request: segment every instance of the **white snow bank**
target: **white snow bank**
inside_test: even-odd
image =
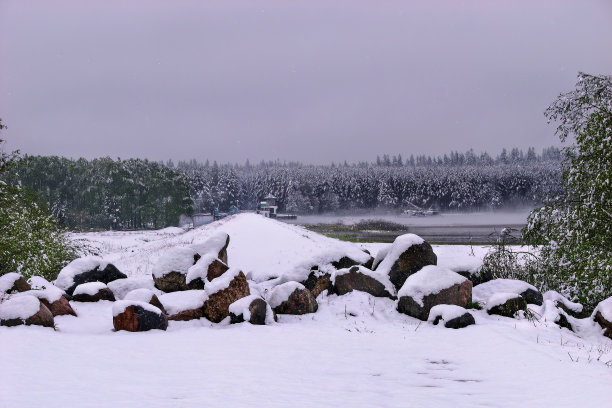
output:
[[[414,245],[419,245],[425,242],[420,236],[413,234],[405,234],[397,237],[388,251],[384,258],[377,267],[376,270],[384,274],[388,274],[400,255]]]
[[[297,282],[287,282],[273,288],[269,297],[268,302],[272,308],[276,308],[284,302],[288,300],[289,296],[296,290],[301,290],[305,289],[305,286]]]
[[[197,253],[193,248],[177,246],[169,249],[155,261],[152,273],[154,277],[160,278],[171,272],[178,272],[184,274],[186,274],[188,270],[194,263],[194,257]]]
[[[22,275],[19,275],[21,274],[15,272],[11,272],[4,275],[0,276],[0,293],[5,293],[9,291],[13,286],[15,281],[19,279]]]
[[[24,296],[14,296],[0,304],[0,320],[18,319],[22,319],[24,320],[36,314],[40,309],[40,300],[34,296],[28,295]]]
[[[583,310],[583,305],[571,301],[559,293],[551,290],[544,293],[543,296],[544,300],[548,300],[560,303],[564,305],[567,309],[576,313],[581,313]]]
[[[107,285],[101,282],[88,282],[77,286],[74,291],[72,295],[79,295],[83,294],[87,295],[92,296],[96,295],[100,290],[107,288]]]
[[[437,305],[432,308],[429,313],[428,322],[432,322],[439,316],[446,322],[453,319],[463,316],[467,311],[466,309],[460,306],[455,305],[451,305],[441,304],[442,305]]]
[[[148,311],[161,315],[162,313],[160,309],[146,302],[139,301],[133,300],[121,300],[113,303],[112,310],[113,318],[124,312],[128,307],[133,306],[139,306]]]
[[[237,268],[230,268],[224,273],[220,276],[216,278],[211,281],[205,280],[205,286],[204,286],[206,293],[210,296],[229,287],[230,284],[233,279],[240,274],[241,270]]]
[[[204,290],[188,290],[186,291],[181,291],[164,294],[158,297],[160,301],[170,316],[186,310],[191,310],[201,308],[208,297]]]
[[[126,295],[128,293],[136,289],[144,288],[152,290],[156,295],[162,292],[155,288],[154,282],[150,276],[140,276],[138,277],[134,277],[119,279],[112,281],[107,284],[108,288],[112,291],[116,299],[123,299]]]
[[[157,233],[162,234],[173,234],[171,235],[181,234],[185,232],[185,230],[179,227],[165,227],[167,228],[160,229],[156,231]]]
[[[610,297],[600,302],[594,310],[592,316],[594,316],[597,312],[601,313],[602,317],[609,322],[612,322],[612,297]]]
[[[423,307],[423,298],[428,295],[437,293],[456,284],[460,284],[468,279],[447,268],[433,265],[428,265],[408,277],[404,284],[398,292],[398,297],[409,296]]]
[[[381,273],[377,271],[373,271],[363,266],[355,266],[359,269],[357,272],[370,277],[376,280],[384,285],[385,289],[389,294],[394,295],[396,294],[396,290],[394,286],[389,279],[388,275]],[[334,284],[337,276],[341,276],[350,273],[353,267],[341,269],[333,273],[331,279]]]
[[[220,231],[214,234],[209,238],[205,241],[200,243],[196,243],[191,246],[196,252],[202,256],[209,254],[214,254],[216,257],[225,245],[229,236],[227,233]]]
[[[199,278],[203,281],[205,280],[210,266],[215,260],[218,260],[217,255],[212,253],[207,253],[201,257],[198,261],[187,270],[186,281],[187,284],[196,279]],[[223,263],[220,259],[219,262]]]
[[[509,293],[520,294],[529,289],[537,291],[535,287],[524,281],[511,279],[496,279],[474,286],[472,292],[474,301],[481,302],[486,302],[490,297],[496,293]]]
[[[125,295],[124,300],[139,301],[149,303],[151,299],[155,294],[152,290],[145,288],[136,289],[131,291]]]
[[[502,305],[511,299],[517,298],[519,294],[512,292],[497,292],[492,295],[487,299],[486,304],[486,309],[489,310],[494,307]]]
[[[54,284],[62,290],[68,290],[74,283],[74,277],[80,274],[96,269],[104,269],[108,263],[98,256],[88,256],[79,258],[72,261],[61,270]]]

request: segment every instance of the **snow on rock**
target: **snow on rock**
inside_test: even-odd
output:
[[[52,285],[43,289],[33,289],[29,291],[19,293],[14,296],[23,295],[34,296],[41,300],[45,300],[51,304],[59,300],[65,294],[62,290]]]
[[[543,295],[544,301],[549,300],[554,302],[556,306],[563,306],[567,311],[572,312],[576,314],[579,314],[583,312],[583,305],[571,301],[556,291],[551,290],[544,293]]]
[[[273,288],[269,298],[268,302],[273,309],[277,307],[289,299],[289,297],[294,291],[299,290],[306,290],[305,286],[300,283],[292,281],[284,283]]]
[[[430,311],[428,322],[433,322],[436,317],[441,317],[444,321],[448,321],[462,316],[468,311],[464,308],[456,305],[451,305],[441,304],[433,307]]]
[[[352,267],[338,270],[332,275],[331,280],[337,294],[342,295],[354,290],[358,290],[366,292],[378,297],[394,297],[397,291],[386,274],[371,270],[363,266],[354,266]]]
[[[195,264],[188,269],[186,277],[186,282],[188,285],[193,281],[200,278],[203,282],[206,279],[213,279],[223,274],[228,268],[226,264],[218,258],[216,254],[211,253],[207,253],[200,258]]]
[[[101,258],[97,256],[86,256],[74,260],[64,267],[60,272],[54,284],[61,289],[66,291],[75,284],[74,277],[83,273],[97,269],[104,269],[107,263]]]
[[[34,296],[28,295],[22,296],[14,296],[0,304],[0,320],[20,319],[25,320],[38,313],[41,307],[39,299]]]
[[[107,289],[107,285],[101,282],[88,282],[90,283],[85,283],[77,286],[73,293],[74,296],[79,295],[83,295],[81,294],[92,296],[96,295],[98,292],[104,289]]]
[[[419,271],[410,276],[398,292],[398,297],[409,297],[418,303],[423,307],[423,298],[428,295],[437,293],[443,290],[466,281],[466,278],[447,268],[431,265],[424,267]]]
[[[237,268],[229,268],[225,273],[211,281],[205,280],[205,290],[209,297],[220,291],[227,289],[234,278],[238,276],[241,272],[241,270]]]
[[[133,277],[115,280],[107,284],[108,288],[112,291],[116,299],[124,299],[127,293],[137,289],[145,288],[150,290],[159,295],[162,292],[155,288],[154,283],[150,276],[139,276],[137,277]]]
[[[515,317],[516,313],[527,308],[527,304],[523,297],[515,293],[505,292],[499,292],[492,295],[486,302],[486,310],[489,315],[498,315],[508,317],[510,318]]]
[[[523,296],[527,302],[542,305],[542,296],[536,288],[528,283],[520,280],[508,279],[495,279],[478,285],[473,287],[473,295],[474,301],[488,305],[488,300],[493,295],[497,293],[513,293]]]
[[[372,269],[376,270],[378,266],[388,254],[392,247],[392,245],[388,245],[379,249],[376,253],[372,266]]]
[[[245,321],[259,325],[270,324],[274,322],[274,314],[269,304],[258,295],[250,295],[233,302],[229,307],[230,319],[231,323],[239,323]],[[251,311],[253,308],[253,314]]]
[[[162,304],[169,315],[176,315],[185,311],[200,309],[208,298],[207,293],[203,290],[188,290],[186,291],[174,292],[161,295],[159,299]]]
[[[113,318],[125,312],[126,309],[131,306],[138,306],[147,311],[160,315],[162,314],[161,310],[154,306],[149,304],[148,302],[139,301],[135,300],[121,300],[113,303],[112,310]]]
[[[591,317],[597,323],[604,329],[604,335],[612,339],[612,296],[600,302],[594,310]]]
[[[151,299],[155,294],[150,289],[144,288],[139,288],[141,289],[136,289],[131,291],[125,295],[124,300],[138,301],[142,302],[149,303]]]
[[[158,308],[146,302],[131,300],[122,300],[115,303],[112,308],[113,320],[113,326],[116,331],[124,330],[131,332],[138,332],[151,330],[153,329],[166,330],[168,326],[168,317]]]
[[[425,242],[420,236],[413,234],[405,234],[397,237],[390,248],[386,251],[386,255],[383,250],[384,259],[379,263],[377,269],[379,272],[388,274],[393,266],[393,265],[402,254],[411,247],[415,245],[419,245]],[[379,258],[378,253],[376,258]]]
[[[209,238],[204,242],[192,244],[191,246],[198,254],[202,256],[206,255],[211,254],[221,259],[225,263],[227,263],[227,254],[226,250],[228,245],[229,245],[230,239],[229,235],[224,232],[220,231],[215,233]]]
[[[154,278],[162,278],[167,274],[173,272],[177,272],[185,275],[189,269],[195,262],[194,256],[198,254],[193,248],[177,246],[169,249],[156,260],[152,272]]]
[[[32,289],[43,289],[51,287],[53,287],[58,288],[50,282],[44,278],[40,276],[33,276],[28,279],[28,283],[31,285]]]
[[[489,310],[497,306],[503,305],[509,300],[517,298],[517,293],[511,292],[496,292],[489,297],[486,302],[487,310]]]
[[[0,276],[0,293],[19,292],[23,292],[31,289],[30,285],[27,283],[21,274],[14,272]]]

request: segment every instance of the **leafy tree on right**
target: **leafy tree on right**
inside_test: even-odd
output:
[[[529,244],[540,245],[540,256],[530,266],[532,280],[544,289],[557,290],[591,308],[604,299],[612,296],[612,76],[599,76],[579,73],[575,90],[560,95],[546,111],[545,115],[550,121],[558,124],[556,132],[562,142],[573,140],[572,145],[564,149],[563,176],[565,194],[552,200],[545,206],[532,212],[523,233],[524,238]]]

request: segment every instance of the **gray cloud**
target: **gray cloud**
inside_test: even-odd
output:
[[[381,153],[435,154],[468,149],[497,151],[505,146],[542,147],[557,143],[552,126],[546,124],[542,112],[559,92],[572,88],[577,72],[612,73],[612,5],[609,1],[348,1],[160,1],[4,1],[0,1],[0,115],[10,128],[2,136],[10,141],[8,147],[32,154],[57,154],[75,157],[111,156],[236,161],[278,158],[311,162],[370,160]]]

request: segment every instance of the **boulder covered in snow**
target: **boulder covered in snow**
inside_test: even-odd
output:
[[[119,300],[124,299],[127,294],[133,290],[145,288],[150,290],[157,294],[162,293],[157,289],[155,288],[153,280],[151,276],[138,276],[136,277],[132,277],[121,279],[116,280],[108,283],[107,285],[109,289],[113,292],[115,299]]]
[[[274,312],[278,314],[284,314],[299,315],[316,312],[318,309],[318,304],[313,294],[301,284],[297,282],[287,282],[273,288],[268,301]]]
[[[111,301],[115,301],[115,298],[112,292],[107,286],[107,285],[101,282],[89,282],[78,285],[74,290],[72,297],[72,301],[85,302],[95,302],[103,300]]]
[[[113,316],[113,324],[115,331],[123,330],[133,332],[147,331],[155,329],[166,330],[168,325],[168,317],[159,309],[147,303],[138,301],[126,300],[121,300],[114,303],[112,308]]]
[[[300,283],[310,290],[315,298],[319,296],[323,291],[327,290],[329,295],[333,288],[330,272],[320,271],[317,266],[316,269],[311,270],[310,274],[309,274],[307,279],[301,282]]]
[[[202,289],[204,288],[195,286],[202,286],[202,282],[193,281],[191,287],[186,283],[186,279],[188,271],[201,257],[192,247],[174,247],[169,250],[158,259],[153,268],[152,273],[155,287],[165,292],[183,291],[193,289]]]
[[[592,317],[595,322],[604,330],[603,335],[612,339],[612,297],[611,297],[599,303],[593,312]]]
[[[512,279],[495,279],[478,285],[473,288],[473,294],[474,300],[484,304],[491,296],[497,293],[514,293],[522,296],[528,304],[535,304],[539,306],[543,305],[543,295],[532,285],[524,281]]]
[[[402,313],[415,317],[424,321],[428,319],[430,311],[434,306],[442,304],[454,305],[465,307],[471,302],[472,294],[472,285],[471,281],[447,268],[430,265],[424,267],[419,271],[409,276],[402,287],[398,292],[398,300],[397,310]]]
[[[127,278],[125,274],[121,272],[112,264],[105,262],[102,258],[94,256],[88,256],[74,260],[61,270],[55,282],[55,285],[69,294],[72,295],[76,287],[84,283],[95,282],[101,282],[107,284],[115,280]]]
[[[351,292],[355,290],[366,292],[376,297],[382,297],[395,298],[396,290],[386,274],[382,274],[378,272],[370,270],[363,266],[353,266],[349,268],[338,270],[334,275],[334,293],[341,295]]]
[[[501,293],[496,293],[489,298],[486,303],[486,310],[489,315],[498,315],[512,318],[521,310],[527,310],[527,304],[524,298],[519,294],[508,292],[499,292]]]
[[[164,307],[155,293],[151,289],[145,288],[140,288],[129,292],[125,295],[124,299],[126,300],[139,301],[150,304],[158,308],[165,314],[167,313]]]
[[[475,324],[475,319],[465,308],[455,305],[436,305],[430,311],[428,321],[434,325],[444,322],[444,326],[447,328],[457,329],[466,327]]]
[[[16,296],[12,297],[0,304],[0,326],[37,325],[47,327],[54,327],[54,322],[53,315],[49,309],[44,305],[35,296],[27,295],[22,296]]]
[[[555,307],[559,308],[567,314],[572,317],[580,319],[585,318],[589,316],[586,312],[582,304],[571,301],[564,296],[557,292],[552,290],[544,293],[543,296],[545,302],[548,300],[554,302]]]
[[[72,308],[68,300],[64,291],[55,286],[44,278],[39,276],[33,276],[27,281],[31,286],[32,290],[23,293],[37,297],[40,301],[43,304],[52,312],[53,316],[70,315],[76,316],[75,312]]]
[[[201,318],[203,315],[203,306],[208,297],[204,290],[189,290],[185,291],[174,292],[161,295],[159,299],[163,306],[169,316],[169,320],[182,321],[192,320]]]
[[[250,288],[246,278],[243,272],[236,268],[230,268],[227,272],[211,281],[206,281],[205,286],[205,290],[208,295],[208,299],[204,304],[203,308],[204,316],[212,322],[218,323],[229,316],[229,306],[236,301],[242,298],[250,295]]]
[[[397,237],[385,255],[383,260],[376,265],[376,271],[388,275],[390,280],[398,290],[402,287],[407,278],[420,270],[425,266],[430,265],[436,265],[437,258],[430,244],[426,242],[420,237],[414,234],[405,234]]]
[[[7,294],[27,291],[31,289],[30,285],[24,278],[20,273],[13,272],[0,276],[0,293],[5,293]]]
[[[271,308],[264,299],[256,295],[250,295],[236,301],[229,306],[229,311],[230,321],[233,325],[235,323],[248,322],[255,325],[262,325],[269,324],[275,321],[275,315]]]
[[[202,243],[193,244],[191,247],[196,251],[198,255],[202,257],[205,255],[211,254],[215,255],[215,257],[220,259],[223,263],[227,264],[228,262],[227,248],[228,248],[230,241],[230,237],[226,232],[219,231]]]
[[[226,272],[230,268],[222,260],[218,258],[216,254],[206,254],[201,256],[195,264],[188,269],[186,277],[186,283],[188,287],[203,289],[205,280],[211,281]]]

